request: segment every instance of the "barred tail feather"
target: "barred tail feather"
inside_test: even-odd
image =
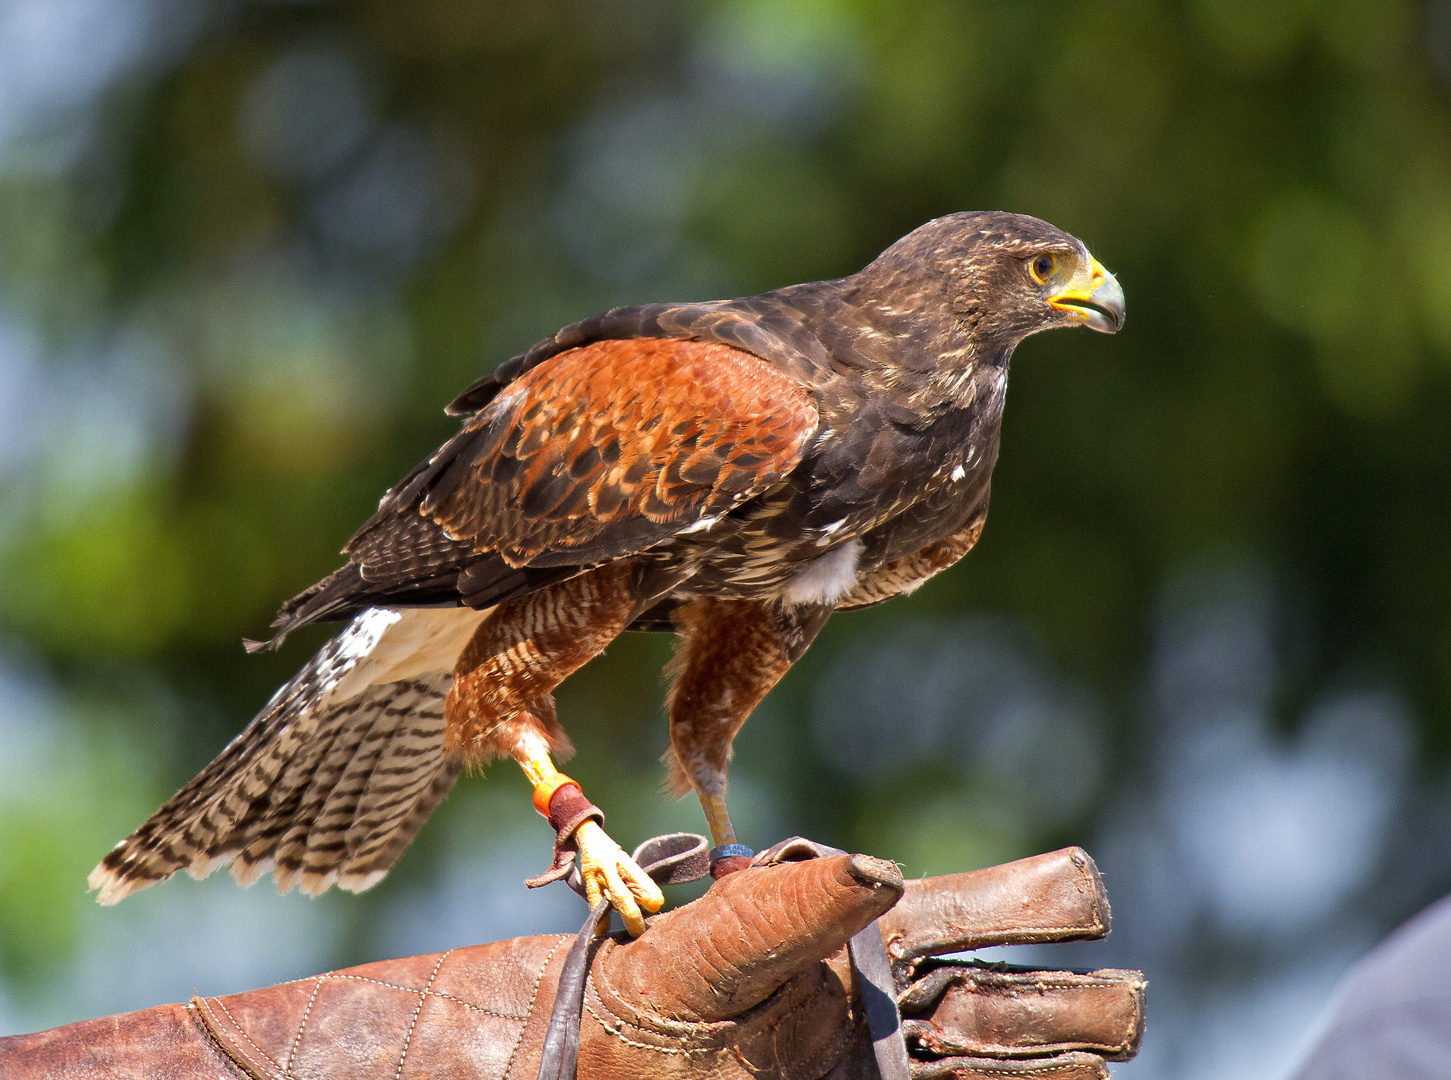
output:
[[[228,863],[236,880],[249,885],[272,868],[280,892],[296,887],[313,896],[333,885],[359,892],[380,881],[455,782],[461,765],[445,756],[443,703],[452,679],[449,671],[420,671],[417,653],[410,654],[407,677],[380,681],[403,673],[398,650],[418,638],[421,624],[440,657],[447,657],[456,633],[441,634],[435,624],[442,613],[370,609],[329,642],[212,763],[103,859],[87,880],[101,904],[111,904],[182,869],[199,878]],[[466,638],[482,613],[472,612],[457,632]],[[432,661],[423,667],[452,666]]]

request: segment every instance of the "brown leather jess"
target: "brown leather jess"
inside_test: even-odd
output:
[[[598,941],[588,965],[578,1049],[580,1078],[780,1077],[784,1080],[863,1080],[878,1075],[861,992],[847,956],[847,941],[877,920],[890,963],[913,1077],[1037,1077],[1072,1080],[1107,1077],[1106,1061],[1132,1057],[1143,1033],[1145,984],[1139,973],[1041,971],[941,958],[944,953],[990,945],[1100,938],[1110,927],[1107,901],[1095,866],[1082,850],[1070,848],[988,869],[903,883],[890,862],[843,854],[754,867],[719,879],[701,899],[651,919],[645,934],[633,942],[617,934]],[[207,998],[0,1040],[0,1074],[8,1080],[133,1077],[150,1080],[408,1078],[536,1077],[571,937],[552,935],[522,938],[352,968],[246,993]]]

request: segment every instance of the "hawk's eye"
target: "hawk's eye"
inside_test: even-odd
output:
[[[1041,284],[1045,283],[1053,274],[1056,267],[1056,258],[1050,254],[1042,254],[1033,259],[1030,268],[1030,272],[1035,281]]]

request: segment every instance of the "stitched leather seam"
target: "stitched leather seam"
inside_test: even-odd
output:
[[[926,1045],[929,1041],[923,1037],[938,1034],[909,1029],[906,1033],[928,1053],[955,1055],[970,1055],[1001,1058],[1032,1058],[1076,1051],[1102,1055],[1123,1052],[1127,1047],[1126,1043],[1095,1043],[1084,1040],[1019,1044],[995,1042],[988,1040],[973,1040],[969,1042],[951,1042],[949,1037],[933,1040],[937,1045]]]
[[[1134,1045],[1137,1039],[1141,1037],[1144,1028],[1145,1020],[1143,1013],[1143,1000],[1142,993],[1133,995],[1133,1023],[1130,1027],[1128,1036],[1120,1046],[1114,1049],[1116,1053],[1127,1053]]]
[[[998,1068],[984,1068],[978,1064],[979,1059],[965,1059],[970,1061],[972,1066],[978,1073],[985,1075],[1022,1078],[1024,1074],[1021,1070]],[[1057,1073],[1079,1070],[1083,1068],[1085,1063],[1075,1062],[1037,1069],[1030,1075],[1034,1077]],[[952,1061],[952,1058],[945,1058],[938,1061]]]
[[[664,1047],[631,1039],[623,1033],[627,1028],[665,1038],[678,1038],[689,1037],[652,1029],[615,1014],[596,991],[595,1002],[586,1001],[585,1008],[605,1030],[627,1045],[643,1048],[666,1054],[704,1054],[728,1048],[749,1071],[753,1071],[742,1055],[739,1045],[731,1036],[739,1033],[730,1029],[740,1027],[736,1020],[713,1022],[677,1022],[691,1034],[705,1032],[714,1037],[709,1044],[698,1046]],[[812,994],[803,994],[800,1000],[780,1014],[763,1032],[775,1033],[786,1020],[813,1003]],[[835,1048],[839,1056],[845,1036],[839,1035],[832,1044],[825,1047],[811,1065]],[[601,1010],[615,1023],[613,1027],[600,1014]],[[723,1035],[730,1041],[719,1041]],[[596,977],[603,978],[602,972]]]
[[[624,1034],[624,1027],[629,1026],[641,1030],[648,1030],[629,1024],[620,1018],[614,1016],[602,1005],[606,1013],[616,1020],[617,1026],[612,1028],[596,1011],[593,1005],[586,1003],[586,1010],[591,1014],[604,1030],[617,1038],[626,1045],[668,1055],[684,1055],[688,1057],[693,1054],[705,1054],[718,1051],[720,1046],[682,1047],[664,1047],[631,1039]]]
[[[1054,926],[1010,927],[977,937],[994,938],[1003,933],[1010,933],[1014,935],[1029,934],[1096,931],[1103,929],[1103,921],[1100,916],[1088,924],[1081,922]]]
[[[309,1018],[311,1009],[325,979],[319,976],[310,996],[299,1026],[282,1065],[284,1075],[291,1075],[291,1063],[294,1059],[297,1048]]]
[[[1003,927],[975,934],[961,940],[963,944],[954,943],[951,950],[943,950],[941,941],[911,945],[910,953],[903,952],[902,943],[909,936],[903,931],[896,932],[888,944],[893,961],[917,960],[946,951],[968,951],[997,944],[1023,944],[1040,943],[1034,939],[1039,935],[1049,935],[1093,933],[1101,936],[1106,928],[1100,912],[1098,917],[1088,924],[1081,922],[1053,926]]]
[[[227,1018],[242,1040],[255,1051],[264,1062],[271,1067],[272,1076],[286,1077],[286,1073],[277,1072],[277,1063],[257,1044],[250,1037],[232,1015],[220,998],[211,999]],[[203,999],[204,1005],[207,999]]]
[[[431,986],[444,962],[453,950],[449,950],[441,955],[433,970],[425,987],[422,991],[417,991],[419,995],[419,1001],[412,1014],[397,1068],[395,1072],[394,1080],[399,1080],[407,1055],[418,1018],[429,994]]]
[[[665,1038],[699,1038],[703,1034],[713,1038],[734,1028],[736,1020],[708,1021],[693,1021],[669,1019],[643,1010],[634,1010],[613,986],[608,977],[606,957],[616,945],[614,941],[607,939],[596,958],[587,990],[586,1005],[594,1013],[588,994],[592,993],[600,1008],[620,1027],[627,1026]],[[606,992],[617,1001],[631,1008],[643,1019],[656,1021],[654,1025],[639,1022],[617,1014],[610,1006],[604,996]],[[612,1028],[595,1013],[603,1028],[614,1033]]]
[[[444,992],[405,986],[356,975],[330,974],[319,977],[323,980],[347,980],[360,981],[413,994],[423,994],[447,999],[477,1012],[504,1019],[515,1020],[526,1019],[524,1015],[491,1010]]]
[[[220,998],[212,999],[225,1016],[242,1040],[255,1051],[266,1064],[271,1067],[273,1075],[280,1076],[286,1075],[279,1072],[277,1064],[266,1051],[254,1042],[227,1008]]]
[[[998,973],[968,968],[957,984],[969,993],[982,994],[1022,994],[1044,989],[1061,990],[1090,990],[1133,986],[1123,980],[1082,975],[1070,977],[1055,976],[1053,972],[1023,973],[1024,978],[1000,977]],[[952,991],[950,986],[943,992],[943,998]]]
[[[822,1075],[841,1058],[849,1040],[855,1033],[852,1025],[848,1024],[839,1029],[836,1036],[812,1059],[794,1071],[793,1075],[818,1077]],[[814,1003],[816,994],[807,991],[796,1004],[781,1014],[766,1030],[775,1034],[787,1019]],[[738,1042],[731,1046],[735,1056],[748,1071],[756,1071],[746,1060]],[[835,1055],[825,1067],[817,1068],[818,1063],[831,1053]]]
[[[735,1024],[736,1020],[708,1021],[667,1020],[654,1014],[640,1012],[641,1017],[662,1021],[670,1026],[653,1027],[620,1015],[613,1011],[600,994],[597,985],[594,989],[594,998],[603,1012],[617,1027],[612,1029],[595,1011],[593,1006],[587,1002],[587,1006],[605,1029],[614,1033],[616,1029],[628,1027],[663,1038],[675,1038],[682,1039],[703,1037],[717,1039]],[[595,982],[605,982],[603,969],[593,974]]]
[[[503,1075],[505,1080],[512,1075],[512,1069],[529,1021],[532,1016],[535,1004],[544,974],[555,955],[571,938],[563,935],[545,958],[536,976],[528,1005],[517,1037],[505,1067]]]
[[[1101,887],[1097,889],[1093,888],[1093,877],[1088,870],[1088,864],[1078,862],[1075,858],[1073,862],[1079,873],[1080,879],[1086,886],[1088,894],[1094,898],[1093,908],[1095,933],[1106,931],[1105,913],[1097,900],[1102,896]]]
[[[250,1080],[266,1080],[266,1074],[260,1073],[248,1063],[235,1054],[221,1038],[197,1003],[201,999],[195,999],[186,1006],[205,1034],[209,1043],[223,1058],[229,1064]]]

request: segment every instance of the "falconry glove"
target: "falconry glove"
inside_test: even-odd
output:
[[[580,1078],[688,1077],[865,1080],[878,1074],[860,980],[854,976],[846,944],[875,921],[886,951],[913,1078],[1032,1077],[1073,1080],[1107,1077],[1106,1061],[1128,1059],[1137,1050],[1144,1026],[1144,981],[1138,972],[1036,970],[947,959],[944,954],[990,946],[1097,938],[1108,932],[1108,905],[1096,868],[1082,850],[1071,848],[984,870],[904,882],[893,863],[845,853],[751,867],[718,880],[701,899],[653,918],[638,940],[619,934],[595,940],[583,996],[576,1062]],[[165,1006],[0,1041],[0,1071],[10,1080],[71,1077],[274,1078],[536,1077],[572,939],[551,934],[360,966],[247,993]]]

